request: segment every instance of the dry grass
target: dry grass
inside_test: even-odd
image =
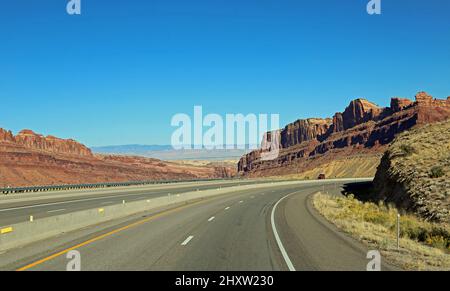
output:
[[[404,184],[405,193],[398,193],[397,197],[406,197],[413,202],[413,210],[422,216],[428,219],[450,223],[450,119],[449,121],[418,127],[410,131],[405,132],[398,136],[388,149],[386,155],[390,163],[389,168],[385,169],[386,173],[384,176],[395,181],[400,185]],[[385,195],[389,198],[390,190],[388,185]],[[382,179],[379,183],[386,183]]]
[[[314,196],[313,203],[315,207],[323,216],[345,232],[364,243],[370,248],[379,250],[386,259],[393,264],[401,267],[406,270],[450,270],[450,227],[445,224],[437,224],[424,221],[413,215],[406,215],[401,217],[401,228],[400,251],[397,250],[396,233],[397,210],[392,207],[387,207],[381,204],[377,205],[373,203],[363,203],[351,197],[335,197],[319,193]]]
[[[373,177],[375,174],[378,166],[380,162],[381,156],[377,155],[368,155],[366,156],[348,157],[334,160],[317,166],[310,170],[304,171],[300,173],[284,175],[276,177],[281,180],[299,180],[314,180],[318,178],[321,173],[325,174],[327,178],[358,178]]]

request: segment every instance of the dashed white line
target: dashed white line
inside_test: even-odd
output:
[[[229,210],[230,208],[231,207],[226,207],[225,210]]]
[[[47,211],[47,213],[53,213],[65,211],[67,209],[59,209],[55,210]]]
[[[194,238],[194,236],[190,236],[180,245],[185,246]]]
[[[213,220],[216,218],[214,216],[210,218],[209,217],[208,222],[214,221]]]
[[[240,200],[242,201],[239,201],[240,204],[244,202],[245,201]]]

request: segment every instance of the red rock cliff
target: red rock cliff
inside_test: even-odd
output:
[[[93,155],[87,147],[71,139],[62,139],[52,136],[45,136],[37,134],[30,130],[23,130],[16,137],[9,131],[0,128],[0,188],[9,186],[14,187],[26,186],[72,184],[155,180],[181,180],[205,178],[225,178],[233,176],[235,172],[234,168],[223,166],[203,166],[185,165],[140,157],[116,156],[103,156]]]
[[[0,143],[6,143],[10,146],[14,146],[51,153],[66,155],[72,155],[86,157],[93,157],[91,150],[85,146],[73,140],[69,139],[62,139],[51,136],[44,137],[43,135],[37,134],[30,130],[22,130],[16,137],[9,131],[4,130],[0,128]]]
[[[319,165],[315,158],[320,157],[324,160],[329,161],[341,155],[358,155],[369,152],[380,152],[394,139],[397,134],[417,125],[438,122],[450,118],[450,98],[443,100],[435,99],[423,91],[416,95],[416,102],[401,98],[392,98],[390,107],[382,108],[364,99],[353,100],[342,113],[336,113],[332,119],[316,119],[300,120],[287,126],[279,132],[280,136],[280,153],[277,159],[266,161],[261,160],[261,150],[254,151],[241,158],[237,170],[244,175],[260,176],[297,173]]]

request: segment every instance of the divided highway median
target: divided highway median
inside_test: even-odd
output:
[[[72,231],[86,227],[121,218],[162,207],[168,207],[183,204],[187,204],[221,195],[233,193],[244,190],[299,184],[306,183],[316,183],[313,181],[292,181],[288,182],[279,182],[270,184],[266,183],[240,186],[235,186],[224,188],[217,188],[213,190],[195,191],[172,195],[137,201],[129,202],[125,201],[121,204],[112,205],[48,217],[10,225],[0,226],[0,251],[5,251],[10,249],[55,236],[59,234]],[[316,181],[320,184],[324,181]],[[328,180],[330,183],[334,180]]]

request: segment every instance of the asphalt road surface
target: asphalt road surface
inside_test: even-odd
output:
[[[68,251],[75,250],[81,254],[81,270],[145,270],[216,271],[325,270],[354,270],[365,271],[369,261],[366,257],[368,251],[364,246],[342,234],[317,214],[310,204],[311,194],[324,188],[322,184],[301,184],[277,187],[269,186],[261,189],[245,190],[169,209],[160,210],[97,226],[64,235],[0,254],[0,269],[9,270],[53,270],[64,271],[69,261],[66,257]],[[336,187],[334,183],[325,187],[331,191]],[[390,270],[391,266],[383,265],[383,270]]]
[[[207,182],[175,184],[142,186],[134,186],[117,189],[113,189],[86,191],[63,192],[55,193],[48,192],[28,194],[14,195],[0,197],[0,227],[22,222],[28,221],[30,216],[32,216],[37,219],[83,210],[123,203],[123,201],[129,202],[154,198],[170,195],[182,194],[190,191],[214,189],[256,183],[255,181],[235,181],[233,182]],[[42,200],[42,196],[47,197]],[[66,196],[73,196],[69,198]]]

